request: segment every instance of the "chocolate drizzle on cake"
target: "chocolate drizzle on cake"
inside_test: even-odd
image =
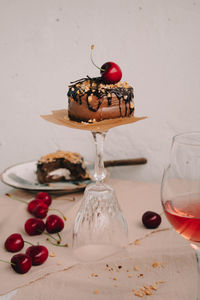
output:
[[[69,86],[68,96],[69,100],[69,106],[71,101],[73,101],[80,105],[82,104],[82,97],[85,96],[87,104],[88,110],[95,113],[101,108],[103,102],[107,101],[107,107],[112,107],[114,97],[118,99],[119,117],[130,116],[134,113],[134,107],[133,98],[134,100],[133,88],[126,82],[119,82],[116,84],[104,84],[101,77],[91,78],[88,76],[87,78],[83,78],[79,80],[72,82]],[[98,101],[98,103],[95,102],[95,106],[92,100],[94,96]],[[125,111],[122,116],[122,106],[125,106]],[[70,111],[69,114],[70,119],[74,119],[70,115]]]

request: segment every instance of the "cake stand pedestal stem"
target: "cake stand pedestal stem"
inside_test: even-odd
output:
[[[106,136],[106,132],[92,132],[93,137],[94,139],[96,155],[95,156],[94,177],[94,178],[96,181],[96,183],[102,183],[104,179],[106,176],[106,171],[104,167],[103,150],[104,152],[104,141]]]

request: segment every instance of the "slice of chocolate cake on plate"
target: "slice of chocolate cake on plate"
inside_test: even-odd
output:
[[[82,180],[91,179],[89,174],[85,166],[84,160],[82,156],[78,153],[74,153],[69,151],[60,151],[42,156],[37,163],[37,176],[38,182],[42,184],[47,183],[63,181],[78,180]]]

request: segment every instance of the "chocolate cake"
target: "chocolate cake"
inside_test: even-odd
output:
[[[91,179],[85,167],[83,158],[80,154],[67,151],[68,152],[60,151],[56,151],[58,152],[48,154],[42,157],[37,163],[37,178],[40,183],[46,183],[62,181],[76,180],[80,180]]]
[[[95,78],[90,78],[88,77],[72,83],[69,87],[68,96],[68,115],[71,120],[78,121],[90,122],[101,121],[105,119],[112,119],[116,118],[133,116],[134,112],[134,106],[133,97],[134,99],[133,88],[126,82],[122,82],[120,81],[115,84],[104,84],[101,77]]]

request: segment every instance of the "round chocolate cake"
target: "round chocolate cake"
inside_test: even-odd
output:
[[[101,121],[105,119],[112,119],[116,118],[133,116],[134,112],[134,106],[133,97],[134,99],[133,88],[126,82],[119,82],[115,84],[107,84],[103,83],[101,77],[95,78],[88,78],[90,77],[74,82],[69,86],[68,97],[68,115],[71,120],[78,121],[90,122]]]

